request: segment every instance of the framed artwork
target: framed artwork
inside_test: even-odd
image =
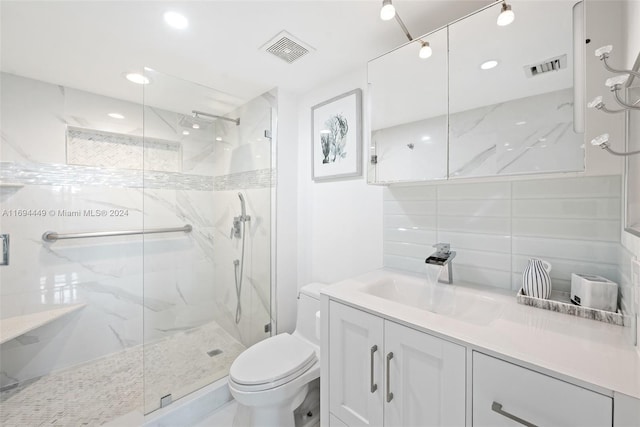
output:
[[[356,89],[316,105],[312,107],[311,129],[312,133],[312,180],[321,181],[361,176],[362,172],[362,126],[361,122],[362,96],[362,89]]]

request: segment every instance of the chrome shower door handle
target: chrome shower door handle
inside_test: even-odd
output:
[[[518,423],[527,427],[537,427],[536,425],[529,422],[510,413],[502,409],[502,404],[497,402],[493,401],[491,408],[491,410],[501,415]]]
[[[387,389],[386,396],[386,403],[391,402],[394,396],[392,392],[390,390],[390,362],[393,357],[393,352],[391,352],[387,354],[386,359],[386,385]]]
[[[377,385],[374,381],[374,355],[375,353],[378,349],[377,345],[375,345],[371,347],[370,352],[370,392],[373,393],[377,390]]]

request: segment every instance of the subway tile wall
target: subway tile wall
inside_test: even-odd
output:
[[[602,275],[620,284],[621,176],[544,179],[524,181],[473,183],[451,183],[405,187],[387,187],[384,192],[384,266],[419,273],[424,271],[424,259],[434,251],[432,245],[438,242],[449,242],[457,254],[454,264],[454,280],[517,290],[521,287],[521,277],[529,258],[536,257],[544,259],[552,264],[551,276],[554,289],[569,292],[571,272]]]

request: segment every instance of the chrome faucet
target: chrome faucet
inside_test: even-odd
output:
[[[452,283],[452,261],[456,255],[456,251],[450,251],[450,243],[438,243],[432,246],[437,250],[425,260],[425,263],[434,265],[438,265],[443,267],[438,279],[438,282],[450,284]]]

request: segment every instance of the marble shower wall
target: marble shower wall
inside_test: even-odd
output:
[[[0,268],[0,319],[26,315],[55,308],[62,304],[85,303],[84,308],[1,345],[0,386],[6,386],[173,334],[218,319],[231,319],[236,309],[231,302],[215,299],[225,292],[216,289],[218,282],[227,284],[227,278],[216,278],[215,240],[222,210],[216,206],[215,180],[229,177],[230,168],[213,173],[225,163],[218,160],[212,127],[186,136],[182,134],[181,114],[149,107],[143,113],[142,105],[2,73],[2,132],[0,174],[0,209],[7,214],[0,217],[0,232],[11,234],[11,264]],[[180,144],[181,163],[163,171],[147,163],[152,156],[147,150],[137,169],[128,158],[127,169],[102,168],[97,149],[95,157],[77,156],[73,158],[91,158],[91,166],[67,164],[66,126],[130,135],[131,144],[144,133],[146,140],[168,141]],[[248,246],[255,265],[264,258],[269,272],[270,192],[254,196],[262,187],[246,193],[252,216],[251,233],[256,236]],[[193,232],[68,240],[46,243],[40,238],[45,231],[65,232],[175,227],[192,224]],[[267,303],[270,281],[262,263],[259,267],[247,263],[248,276],[266,286]],[[262,305],[262,300],[246,292],[245,320]],[[269,170],[263,174],[270,189],[270,164],[247,163],[236,156],[236,162],[247,167],[238,170],[250,174],[252,165]],[[229,146],[246,155],[247,144],[233,142]],[[44,213],[17,216],[15,212],[21,208]],[[248,133],[228,137],[249,136],[251,119],[250,113],[243,129]],[[112,119],[106,115],[112,112],[122,113],[126,119]],[[89,211],[107,211],[107,216],[88,216]],[[242,335],[235,325],[227,325],[228,332]],[[265,205],[266,219],[260,212]],[[227,240],[229,224],[224,226]]]

